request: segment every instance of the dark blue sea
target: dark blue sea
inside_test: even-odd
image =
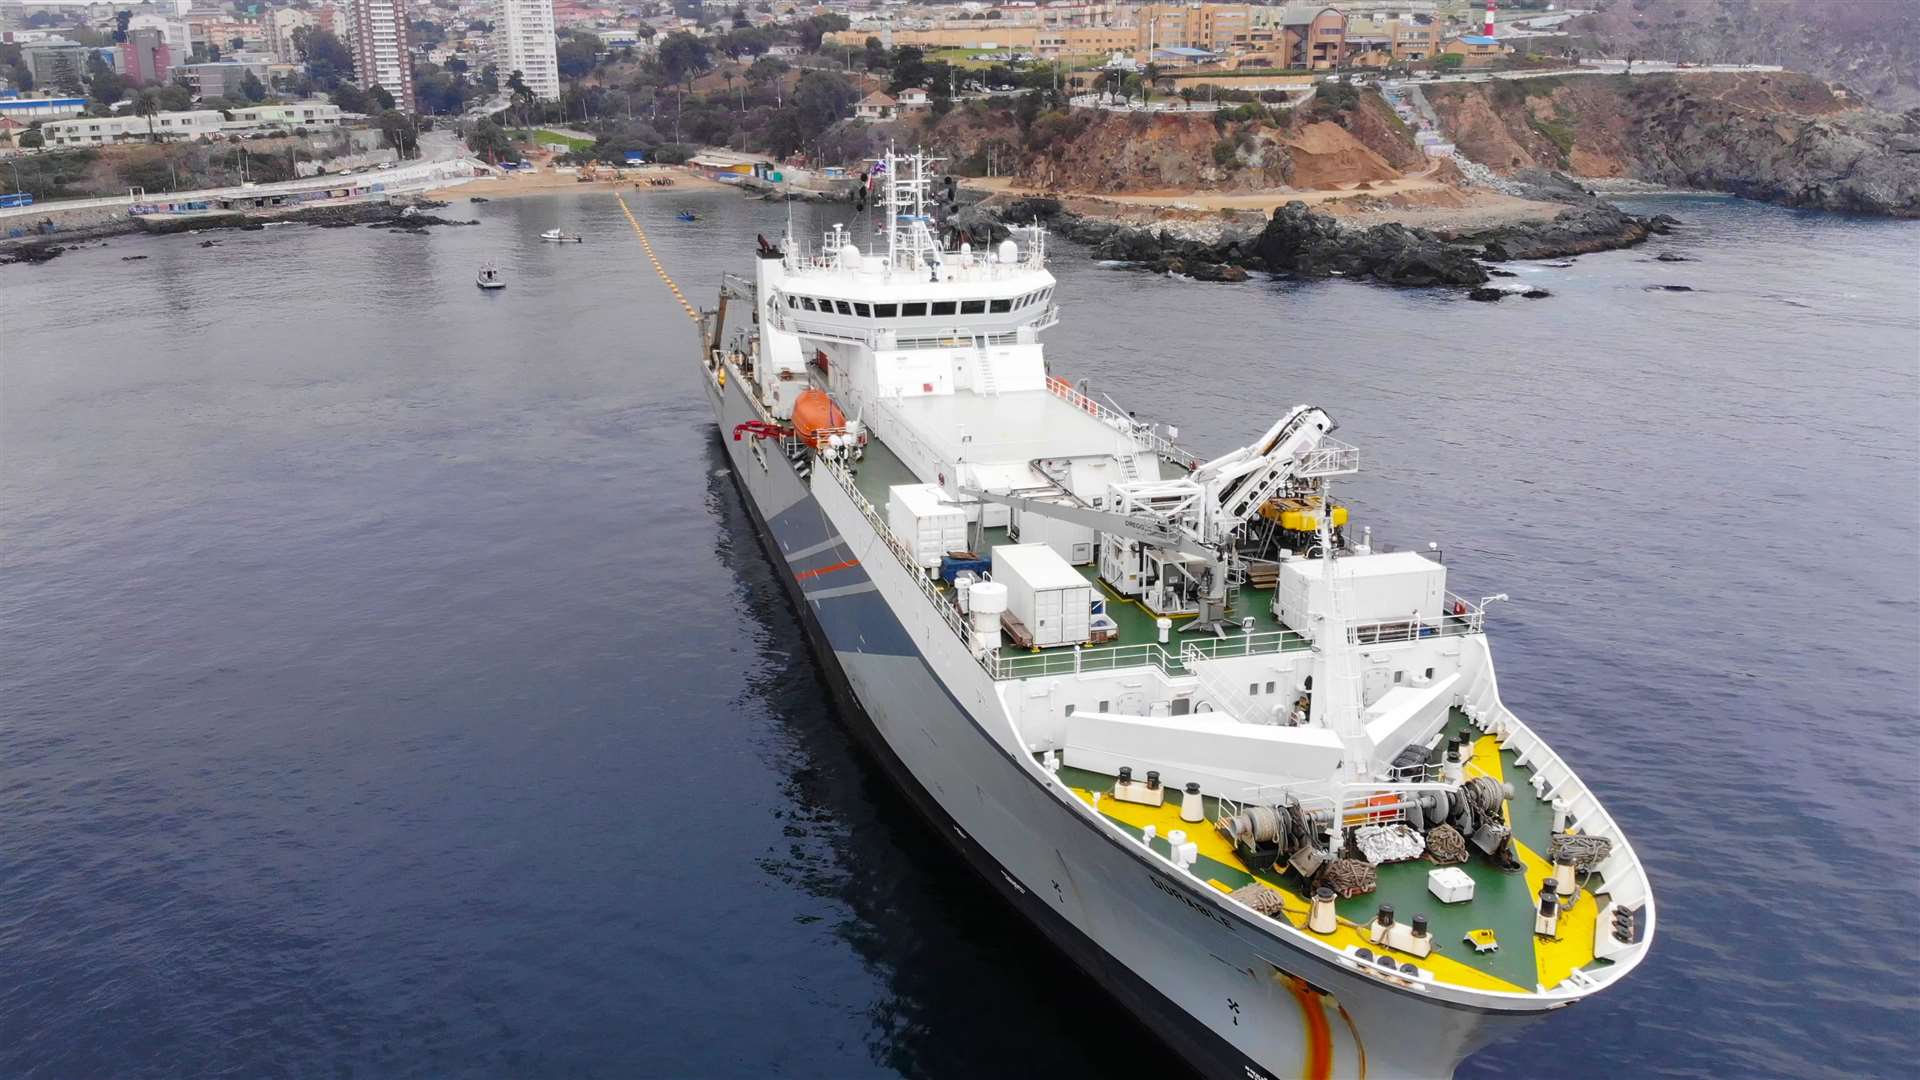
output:
[[[850,740],[735,492],[691,366],[696,339],[606,193],[454,205],[482,223],[428,236],[287,227],[194,240],[129,237],[0,276],[0,1075],[42,1077],[924,1077],[1178,1075],[1179,1065],[970,877]],[[1575,763],[1635,840],[1661,904],[1657,951],[1631,980],[1469,1061],[1464,1076],[1842,1077],[1912,1075],[1920,1009],[1920,226],[1686,197],[1645,202],[1686,222],[1648,247],[1519,271],[1554,297],[1492,305],[1342,282],[1203,285],[1101,268],[1068,243],[1054,248],[1065,322],[1048,336],[1053,364],[1217,453],[1250,438],[1293,403],[1324,405],[1365,457],[1346,494],[1383,542],[1442,545],[1460,593],[1510,593],[1490,622],[1505,700]],[[718,192],[630,195],[664,263],[698,303],[786,211]],[[497,296],[473,288],[480,262],[495,260],[512,284]],[[553,225],[588,234],[579,247],[536,242]]]

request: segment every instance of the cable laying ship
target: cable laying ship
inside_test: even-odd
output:
[[[762,239],[752,280],[729,274],[700,324],[705,384],[736,479],[838,692],[859,706],[849,720],[924,813],[1004,897],[1205,1076],[1447,1076],[1473,1050],[1620,980],[1646,956],[1656,923],[1648,879],[1624,835],[1570,766],[1502,704],[1484,631],[1486,605],[1446,591],[1446,568],[1429,553],[1381,551],[1366,529],[1354,540],[1331,483],[1358,470],[1358,450],[1332,438],[1333,420],[1318,407],[1293,407],[1254,444],[1209,460],[1050,374],[1037,336],[1059,319],[1038,226],[980,251],[939,242],[927,158],[889,154],[872,169],[886,249],[862,251],[838,225],[815,255]],[[750,304],[752,320],[725,335],[729,302]]]

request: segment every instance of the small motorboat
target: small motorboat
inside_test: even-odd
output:
[[[540,239],[547,242],[560,243],[583,243],[583,237],[578,234],[567,233],[556,228],[545,231],[540,235]]]
[[[506,288],[506,283],[503,276],[492,264],[488,263],[483,265],[477,273],[476,284],[481,290],[496,290]]]
[[[694,222],[698,220],[698,215],[691,211],[684,210],[677,213],[677,220],[684,222]]]
[[[482,196],[470,196],[469,202],[475,204],[482,204],[491,201],[487,198]]]

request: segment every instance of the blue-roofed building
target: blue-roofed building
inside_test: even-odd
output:
[[[1479,34],[1465,34],[1449,40],[1441,51],[1442,55],[1458,55],[1463,57],[1463,66],[1472,67],[1489,65],[1509,54],[1512,50],[1495,37]]]
[[[57,97],[32,97],[0,96],[0,116],[24,125],[37,121],[59,120],[81,115],[86,108],[86,99],[82,97],[61,96]]]

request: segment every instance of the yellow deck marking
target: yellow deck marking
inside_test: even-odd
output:
[[[655,271],[685,311],[689,318],[697,322],[699,318],[697,310],[686,301],[679,288],[667,273],[651,246],[649,239],[635,216],[625,202],[623,197],[616,192],[616,199],[635,233]]]
[[[1534,952],[1540,985],[1549,988],[1556,986],[1571,973],[1595,961],[1594,936],[1598,913],[1597,901],[1590,892],[1583,890],[1575,904],[1562,910],[1557,923],[1558,939],[1534,937]],[[1515,841],[1515,849],[1524,866],[1530,894],[1537,896],[1542,883],[1551,876],[1551,865],[1526,845]]]
[[[1599,906],[1593,895],[1583,890],[1578,900],[1571,908],[1563,909],[1557,927],[1558,939],[1535,937],[1533,942],[1537,976],[1541,986],[1550,988],[1558,985],[1572,972],[1592,963],[1595,958],[1593,944]],[[1494,736],[1486,735],[1475,741],[1472,762],[1474,769],[1504,783],[1504,770],[1497,740]],[[1515,839],[1514,848],[1524,867],[1530,895],[1537,897],[1542,883],[1552,874],[1551,864],[1527,845]],[[1511,809],[1503,802],[1503,814],[1511,827]]]
[[[1169,829],[1183,829],[1202,855],[1228,866],[1246,869],[1226,839],[1209,821],[1195,824],[1180,821],[1177,802],[1157,808],[1126,802],[1103,795],[1098,807],[1102,816],[1137,829],[1152,823],[1163,840]],[[1399,960],[1431,972],[1437,981],[1451,985],[1486,990],[1517,992],[1523,988],[1437,952],[1422,960],[1400,955]],[[1356,945],[1379,951],[1356,924],[1342,918],[1340,927],[1334,934],[1318,938],[1338,949]],[[1307,899],[1286,887],[1255,877],[1283,895],[1287,920],[1296,927],[1304,928],[1309,906]],[[1091,792],[1080,788],[1070,788],[1082,801],[1092,805]],[[1228,894],[1233,890],[1218,881],[1209,880],[1207,884]]]

